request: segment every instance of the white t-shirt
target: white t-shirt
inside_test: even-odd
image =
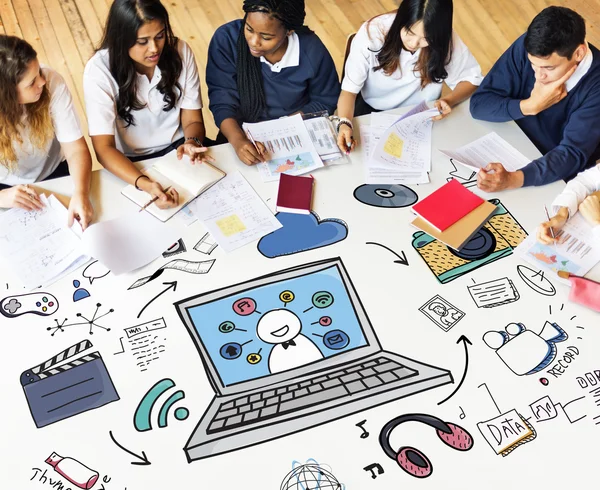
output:
[[[132,111],[135,123],[127,127],[124,121],[117,116],[116,102],[119,92],[118,85],[110,71],[108,49],[100,50],[87,62],[84,72],[84,93],[90,136],[101,135],[114,135],[117,148],[128,156],[142,155],[160,151],[184,135],[180,120],[181,109],[197,110],[202,108],[199,77],[194,55],[188,44],[180,39],[178,49],[182,59],[182,70],[178,80],[182,92],[173,109],[167,112],[163,110],[165,102],[157,87],[161,77],[161,71],[157,65],[151,82],[145,75],[137,74],[137,98],[145,106],[142,110]]]
[[[391,26],[396,14],[390,12],[363,24],[352,41],[350,52],[345,67],[345,74],[342,84],[342,90],[353,93],[361,93],[366,103],[378,110],[387,110],[402,106],[417,104],[423,101],[437,100],[441,95],[442,83],[430,83],[422,90],[420,73],[413,70],[420,56],[420,49],[413,54],[406,50],[401,50],[399,69],[388,77],[383,70],[373,71],[379,65],[377,55],[383,45],[385,37]],[[482,78],[480,66],[458,35],[453,30],[451,59],[446,68],[448,75],[444,82],[453,90],[460,81],[467,81],[477,86],[481,84]]]
[[[50,94],[50,112],[55,135],[47,144],[45,148],[35,148],[29,140],[29,130],[27,124],[21,131],[23,145],[18,146],[15,141],[15,148],[18,159],[18,163],[14,171],[10,172],[4,165],[0,165],[0,183],[11,186],[37,182],[43,180],[53,172],[64,158],[61,148],[60,143],[69,143],[79,139],[83,136],[71,94],[63,78],[59,73],[48,67],[42,67],[42,73],[46,81],[46,86]]]

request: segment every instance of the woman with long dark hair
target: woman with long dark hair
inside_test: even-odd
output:
[[[402,0],[397,11],[378,16],[363,24],[353,40],[346,64],[341,94],[338,103],[338,114],[340,118],[338,125],[338,146],[344,151],[350,151],[354,146],[352,117],[376,111],[393,109],[401,106],[417,104],[424,101],[433,101],[441,114],[434,119],[441,119],[450,113],[452,107],[470,97],[482,80],[481,70],[477,62],[461,39],[452,31],[453,4],[452,0]],[[442,86],[444,82],[453,91],[441,98]]]
[[[172,207],[178,204],[178,195],[174,188],[165,193],[161,185],[142,173],[132,162],[161,156],[175,149],[179,158],[186,154],[193,161],[211,161],[204,146],[205,129],[203,120],[199,78],[194,56],[189,46],[173,34],[166,9],[158,0],[115,0],[110,9],[100,48],[87,64],[84,73],[84,89],[90,136],[99,161],[107,169],[125,181],[158,198],[157,205],[162,208]]]
[[[224,25],[216,30],[209,47],[206,79],[209,92],[210,108],[220,132],[217,142],[229,141],[233,146],[240,160],[249,166],[263,160],[263,146],[258,142],[259,152],[241,129],[242,122],[258,122],[298,113],[308,113],[326,110],[333,115],[340,89],[337,72],[331,56],[317,35],[304,25],[305,13],[303,0],[243,0],[244,18]]]
[[[89,198],[91,167],[91,156],[81,130],[70,92],[63,78],[51,68],[40,66],[36,52],[30,44],[18,37],[0,35],[0,208],[20,208],[31,211],[41,209],[43,205],[38,195],[28,184],[72,174],[74,185],[74,192],[69,204],[68,221],[70,227],[76,218],[85,230],[91,220],[93,211]]]

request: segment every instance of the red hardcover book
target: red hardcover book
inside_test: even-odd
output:
[[[436,229],[442,232],[482,204],[484,200],[463,186],[457,180],[453,179],[419,202],[412,208],[415,213]]]
[[[285,174],[281,174],[280,176],[276,208],[277,211],[301,214],[310,214],[311,205],[314,180],[312,176],[293,176]]]

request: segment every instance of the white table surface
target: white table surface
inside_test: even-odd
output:
[[[273,259],[262,256],[254,243],[226,255],[218,246],[209,257],[192,250],[205,231],[198,221],[187,228],[175,218],[166,225],[180,228],[188,252],[173,257],[195,261],[215,259],[215,264],[206,276],[165,271],[161,278],[133,291],[127,289],[136,279],[149,275],[170,259],[162,258],[136,272],[116,277],[111,274],[90,284],[78,271],[45,290],[59,298],[60,310],[51,317],[25,315],[10,319],[0,317],[5,352],[0,360],[3,426],[0,449],[6,489],[42,489],[51,487],[42,477],[62,478],[44,460],[53,452],[76,458],[109,480],[104,489],[159,489],[163,488],[278,489],[295,460],[303,463],[311,457],[327,467],[348,490],[414,488],[434,489],[527,488],[557,487],[592,488],[598,451],[598,429],[593,418],[600,414],[593,397],[577,378],[598,369],[599,315],[568,302],[568,287],[553,281],[558,294],[544,297],[525,286],[515,268],[522,263],[514,254],[478,269],[447,284],[440,284],[412,246],[411,208],[380,208],[364,205],[353,197],[354,190],[364,183],[364,168],[358,151],[352,154],[351,163],[315,171],[313,209],[321,219],[333,218],[345,221],[349,237],[331,246]],[[459,391],[446,403],[438,405],[457,385],[444,386],[262,444],[188,464],[182,449],[213,396],[199,355],[171,303],[300,264],[338,256],[342,259],[384,349],[449,370],[458,384],[465,368],[465,349],[457,341],[462,334],[470,339],[468,374]],[[103,358],[121,400],[37,430],[33,423],[18,379],[21,373],[82,339],[90,339]],[[570,337],[557,345],[557,358],[548,368],[529,376],[515,376],[480,339],[487,330],[502,330],[509,322],[520,322],[538,333],[546,320],[558,323]],[[392,433],[393,446],[413,445],[428,455],[436,469],[430,478],[416,481],[382,452],[376,437],[387,420],[404,413],[428,413],[465,427],[476,440],[472,450],[463,454],[444,446],[429,427],[415,423],[406,424]],[[453,166],[436,148],[456,148],[494,130],[531,159],[540,154],[514,123],[496,124],[472,120],[464,103],[450,117],[433,125],[431,184],[411,186],[421,199],[444,183]],[[506,457],[496,455],[483,438],[476,424],[494,417],[512,409],[531,419],[530,404],[546,395],[557,405],[585,396],[577,409],[587,417],[572,425],[560,407],[556,418],[541,423],[531,420],[538,436]],[[183,391],[190,417],[178,422],[170,415],[168,427],[140,433],[131,426],[134,410],[147,389],[160,378],[172,378]],[[481,195],[498,199],[530,234],[544,218],[543,204],[549,206],[565,183]],[[140,373],[129,351],[115,356],[128,341],[123,329],[163,316],[168,327],[160,332],[168,346],[161,359]],[[111,219],[135,205],[119,193],[125,183],[103,170],[94,172],[92,194],[97,220]],[[519,301],[490,309],[477,309],[466,287],[504,277],[511,279],[521,295]],[[262,183],[256,168],[242,166],[229,144],[210,149],[224,171],[239,170],[272,210],[278,183]],[[418,309],[437,293],[467,314],[447,333],[433,323]],[[92,315],[96,302],[115,311],[103,319],[110,332],[75,326],[51,336],[47,329],[66,318]],[[109,430],[122,445],[139,454],[144,450],[152,464],[148,466],[131,465],[135,459],[111,442]],[[39,184],[44,189],[68,195],[72,186],[68,178]],[[574,345],[578,352],[557,376],[547,372]],[[163,282],[178,280],[177,290],[162,294],[139,319],[135,317],[145,304],[165,289]],[[395,263],[394,254],[365,242],[378,242],[407,257],[409,267]],[[91,297],[73,303],[74,278],[89,291]],[[364,466],[378,462],[385,471],[374,480]],[[364,419],[369,437],[362,439],[357,424]],[[5,296],[21,293],[14,285],[9,284]],[[542,376],[549,380],[548,387],[539,383]],[[598,266],[591,276],[600,277]]]

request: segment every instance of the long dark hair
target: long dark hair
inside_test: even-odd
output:
[[[15,36],[0,35],[0,163],[10,171],[14,170],[18,164],[16,152],[13,143],[24,144],[20,131],[23,124],[22,119],[24,110],[26,117],[25,123],[29,130],[29,138],[34,147],[44,148],[54,134],[54,130],[50,113],[50,96],[47,84],[43,88],[39,100],[30,104],[22,104],[18,102],[18,93],[17,86],[27,71],[29,64],[37,59],[37,53],[29,43]]]
[[[164,24],[166,36],[164,48],[161,54],[158,65],[161,71],[161,79],[157,86],[165,103],[163,110],[168,111],[174,108],[182,90],[178,82],[182,69],[182,60],[177,48],[178,40],[174,35],[170,25],[167,11],[159,0],[115,0],[111,6],[106,24],[102,41],[99,49],[108,49],[110,64],[110,70],[119,87],[119,92],[116,103],[118,116],[125,121],[126,126],[135,125],[133,111],[142,109],[145,105],[138,100],[136,93],[137,86],[137,73],[133,61],[128,54],[129,50],[136,43],[138,30],[143,24],[157,19]]]
[[[237,61],[236,66],[237,84],[240,101],[240,111],[244,122],[255,122],[259,120],[266,109],[266,100],[263,83],[261,61],[251,55],[244,33],[247,14],[253,12],[259,12],[267,14],[281,21],[286,29],[298,32],[311,32],[308,27],[304,26],[305,12],[305,0],[244,0],[243,7],[245,14],[237,41]]]
[[[377,55],[378,65],[374,70],[383,70],[386,75],[391,75],[399,68],[399,58],[401,50],[405,48],[401,39],[401,32],[404,28],[408,29],[419,21],[423,21],[423,27],[428,46],[422,50],[414,70],[420,72],[422,88],[431,82],[440,83],[449,76],[445,68],[451,58],[452,46],[452,28],[453,6],[452,0],[403,0],[400,4],[391,27],[385,36],[384,44]]]

